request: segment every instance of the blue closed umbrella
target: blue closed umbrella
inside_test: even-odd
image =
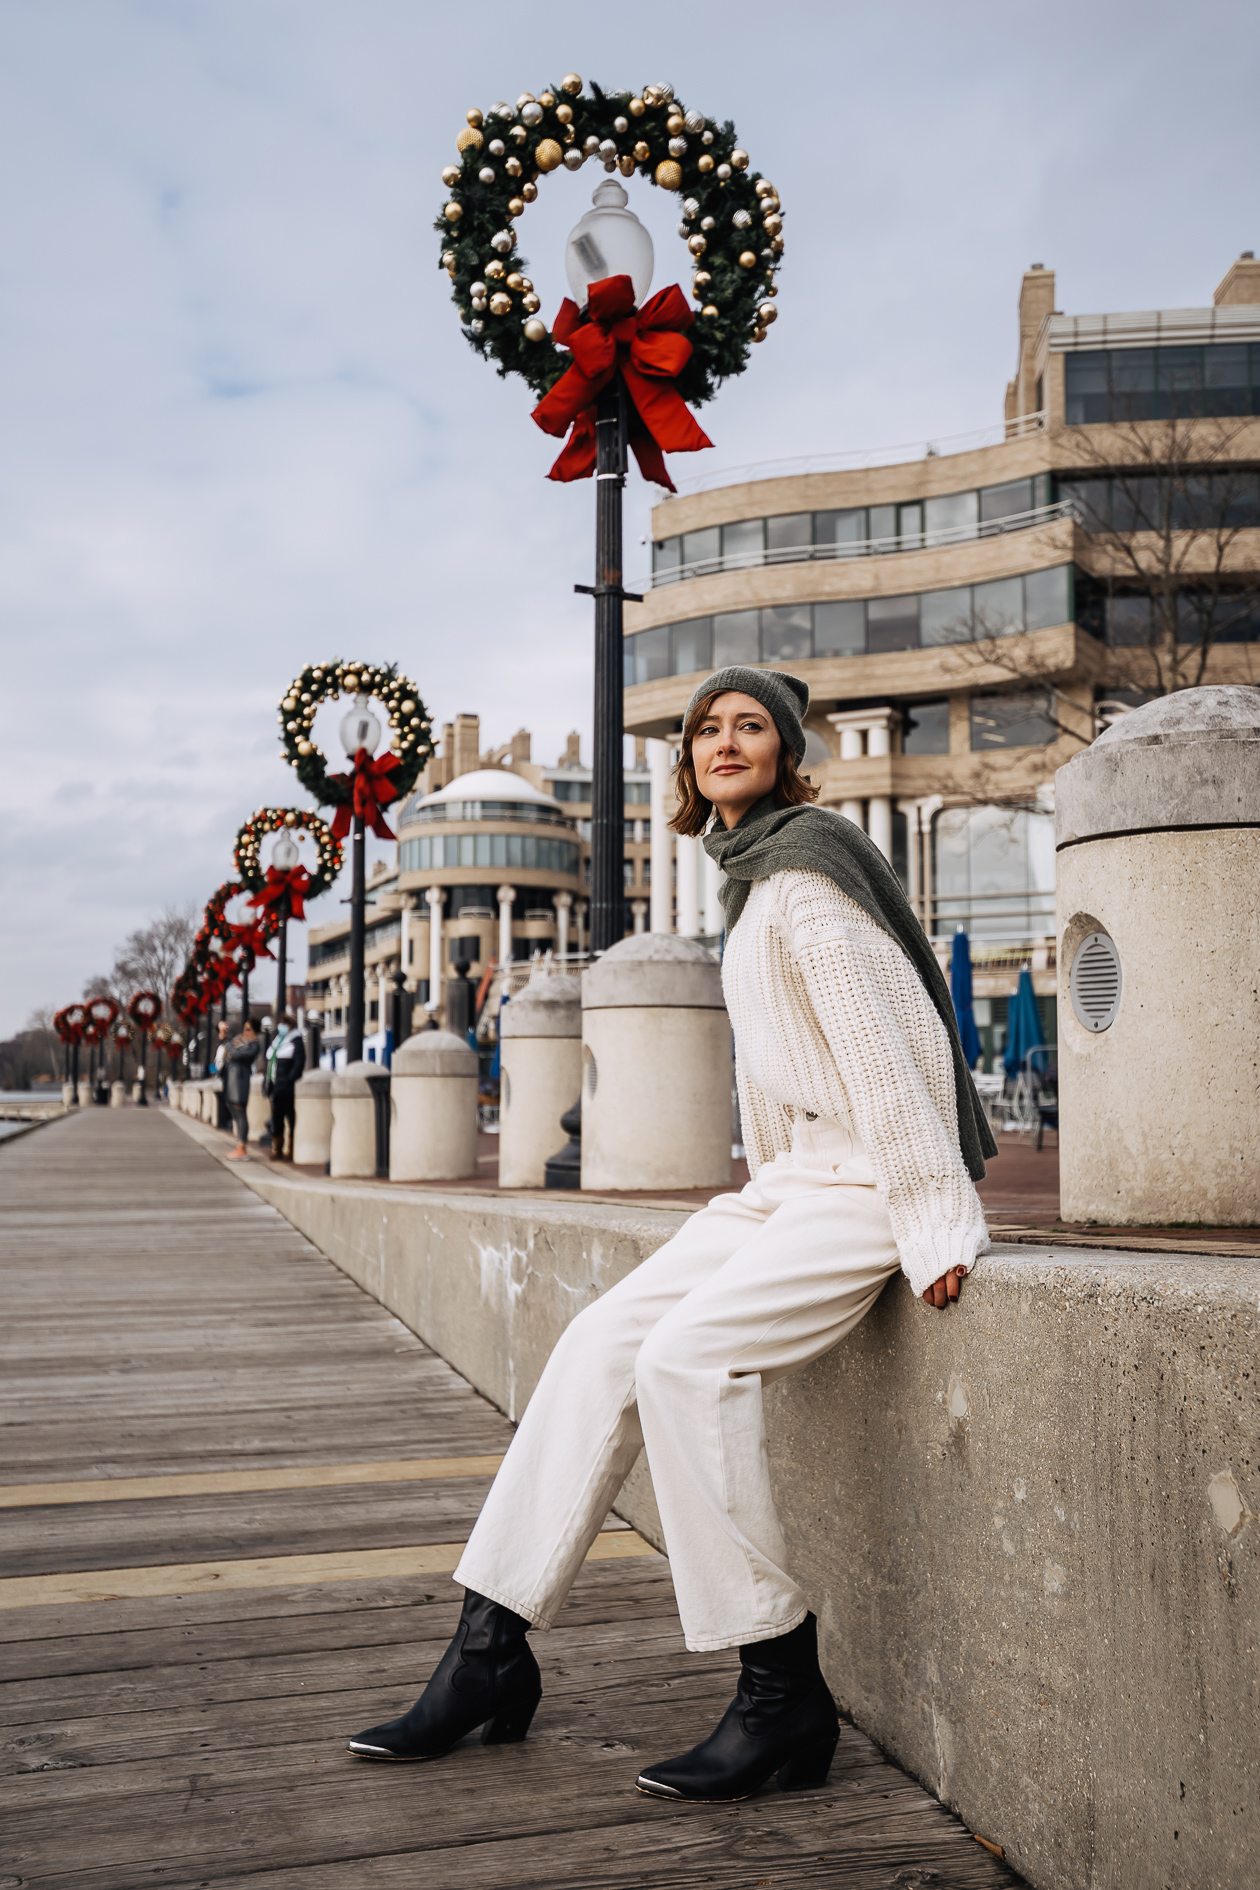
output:
[[[982,1050],[974,1012],[971,962],[968,935],[960,925],[953,937],[950,984],[964,1058],[969,1068],[973,1068]]]
[[[1040,1017],[1030,971],[1026,967],[1020,971],[1016,994],[1009,1004],[1006,1043],[1003,1062],[1007,1076],[1013,1078],[1021,1071],[1026,1055],[1044,1042]]]

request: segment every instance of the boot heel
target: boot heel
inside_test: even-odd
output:
[[[541,1690],[506,1707],[485,1723],[480,1741],[485,1745],[494,1745],[520,1742],[525,1740],[541,1697]]]
[[[777,1776],[780,1789],[784,1791],[819,1789],[825,1786],[838,1741],[838,1732],[812,1740],[798,1748],[779,1770]]]

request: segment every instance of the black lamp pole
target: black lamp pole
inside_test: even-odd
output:
[[[277,945],[277,989],[275,1011],[275,1025],[279,1028],[280,1019],[287,1007],[287,927],[291,911],[291,897],[287,888],[282,894],[278,904],[279,927]]]
[[[349,986],[345,1046],[346,1065],[362,1060],[365,1016],[365,823],[363,815],[356,815],[353,822]]]
[[[576,585],[575,590],[595,597],[595,669],[591,852],[590,952],[606,951],[623,936],[624,879],[623,682],[623,602],[642,600],[638,595],[623,590],[622,495],[625,481],[627,436],[626,391],[620,373],[599,396],[596,425],[596,585]]]

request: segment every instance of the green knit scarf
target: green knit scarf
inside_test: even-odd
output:
[[[880,851],[854,823],[830,810],[809,806],[777,807],[769,795],[753,806],[730,831],[718,825],[704,837],[704,848],[728,876],[721,894],[729,933],[745,908],[751,882],[782,870],[799,869],[823,873],[898,944],[912,964],[948,1032],[952,1053],[961,1154],[973,1181],[984,1177],[987,1161],[999,1152],[964,1058],[950,992],[930,944],[912,910],[898,878]]]

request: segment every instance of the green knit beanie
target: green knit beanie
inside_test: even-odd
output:
[[[806,683],[790,673],[736,665],[724,668],[710,675],[695,691],[687,707],[683,721],[684,731],[688,728],[693,714],[701,702],[714,694],[731,691],[748,695],[761,704],[771,715],[783,741],[798,765],[805,755],[806,737],[801,719],[809,705],[809,690]]]

